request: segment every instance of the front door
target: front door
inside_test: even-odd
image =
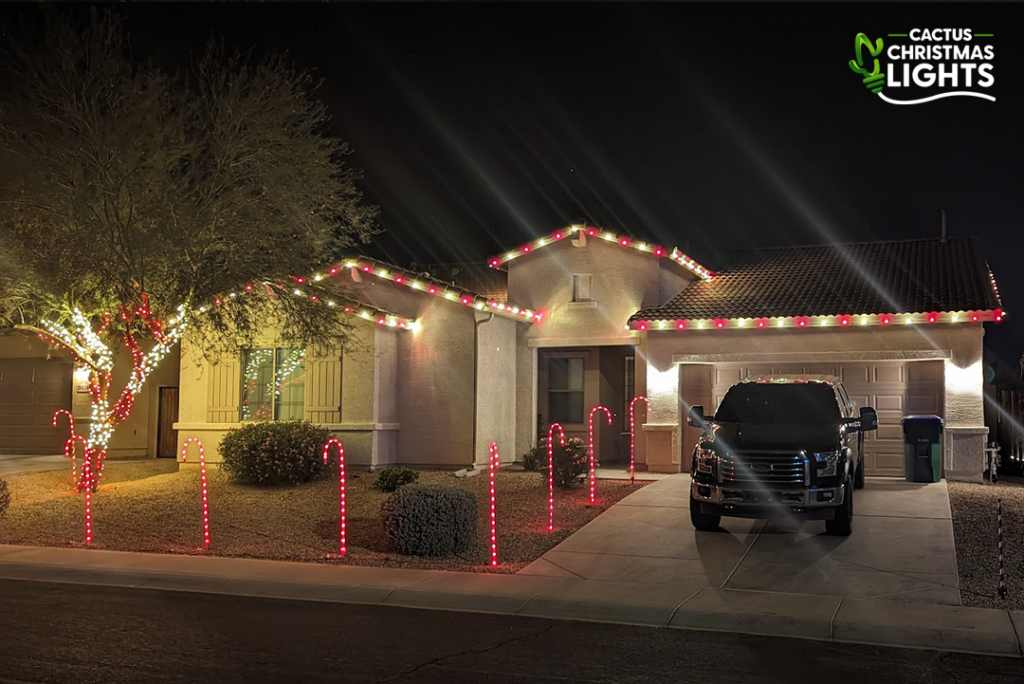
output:
[[[177,447],[177,432],[173,427],[178,419],[178,401],[179,387],[161,387],[160,390],[157,456],[161,458],[175,458]]]

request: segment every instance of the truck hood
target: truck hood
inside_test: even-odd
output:
[[[787,451],[799,451],[818,452],[836,449],[840,439],[840,429],[838,425],[829,424],[819,425],[793,424],[719,423],[715,423],[714,440],[710,440],[718,449],[731,450],[746,450],[775,449]]]

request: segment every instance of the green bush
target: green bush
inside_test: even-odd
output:
[[[546,440],[542,440],[540,443],[532,446],[529,451],[522,455],[522,465],[524,470],[528,472],[535,472],[546,468],[546,461],[547,457],[546,446]]]
[[[0,518],[2,518],[8,510],[11,499],[11,494],[6,480],[0,479]]]
[[[389,466],[384,468],[378,472],[377,478],[373,485],[374,488],[385,492],[393,492],[403,486],[417,482],[419,477],[419,473],[407,467],[393,466]]]
[[[407,555],[434,557],[447,556],[468,551],[475,545],[478,520],[478,506],[476,498],[471,492],[456,486],[410,484],[399,489],[384,502],[381,509],[381,516],[386,534],[398,552]]]
[[[556,444],[553,454],[554,458],[554,484],[561,488],[570,488],[581,482],[589,471],[589,451],[587,446],[581,438],[568,438],[564,447]],[[539,443],[523,456],[523,468],[528,471],[543,471],[546,475],[548,468],[547,439],[543,437]]]
[[[303,421],[283,421],[251,423],[227,432],[220,445],[220,453],[223,459],[222,467],[233,481],[244,484],[267,486],[308,482],[322,478],[332,471],[331,467],[322,461],[323,445],[331,436],[328,430]]]

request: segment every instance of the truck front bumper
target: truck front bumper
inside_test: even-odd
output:
[[[804,489],[785,489],[766,487],[762,488],[738,484],[707,484],[694,481],[691,485],[691,496],[700,506],[701,514],[753,518],[769,518],[798,516],[805,519],[818,520],[832,520],[836,511],[845,501],[847,484],[828,487],[815,487]]]

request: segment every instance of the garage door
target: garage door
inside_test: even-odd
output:
[[[0,454],[57,454],[62,452],[68,429],[54,429],[51,424],[53,413],[62,408],[70,408],[72,389],[72,364],[55,360],[33,359],[0,359]]]
[[[943,361],[938,361],[764,365],[716,364],[712,374],[711,400],[716,408],[731,385],[738,380],[753,376],[788,373],[836,375],[842,379],[856,407],[872,406],[877,410],[879,418],[878,432],[869,433],[865,442],[865,473],[872,475],[902,476],[903,472],[903,452],[901,420],[905,415],[924,414],[943,415]]]

